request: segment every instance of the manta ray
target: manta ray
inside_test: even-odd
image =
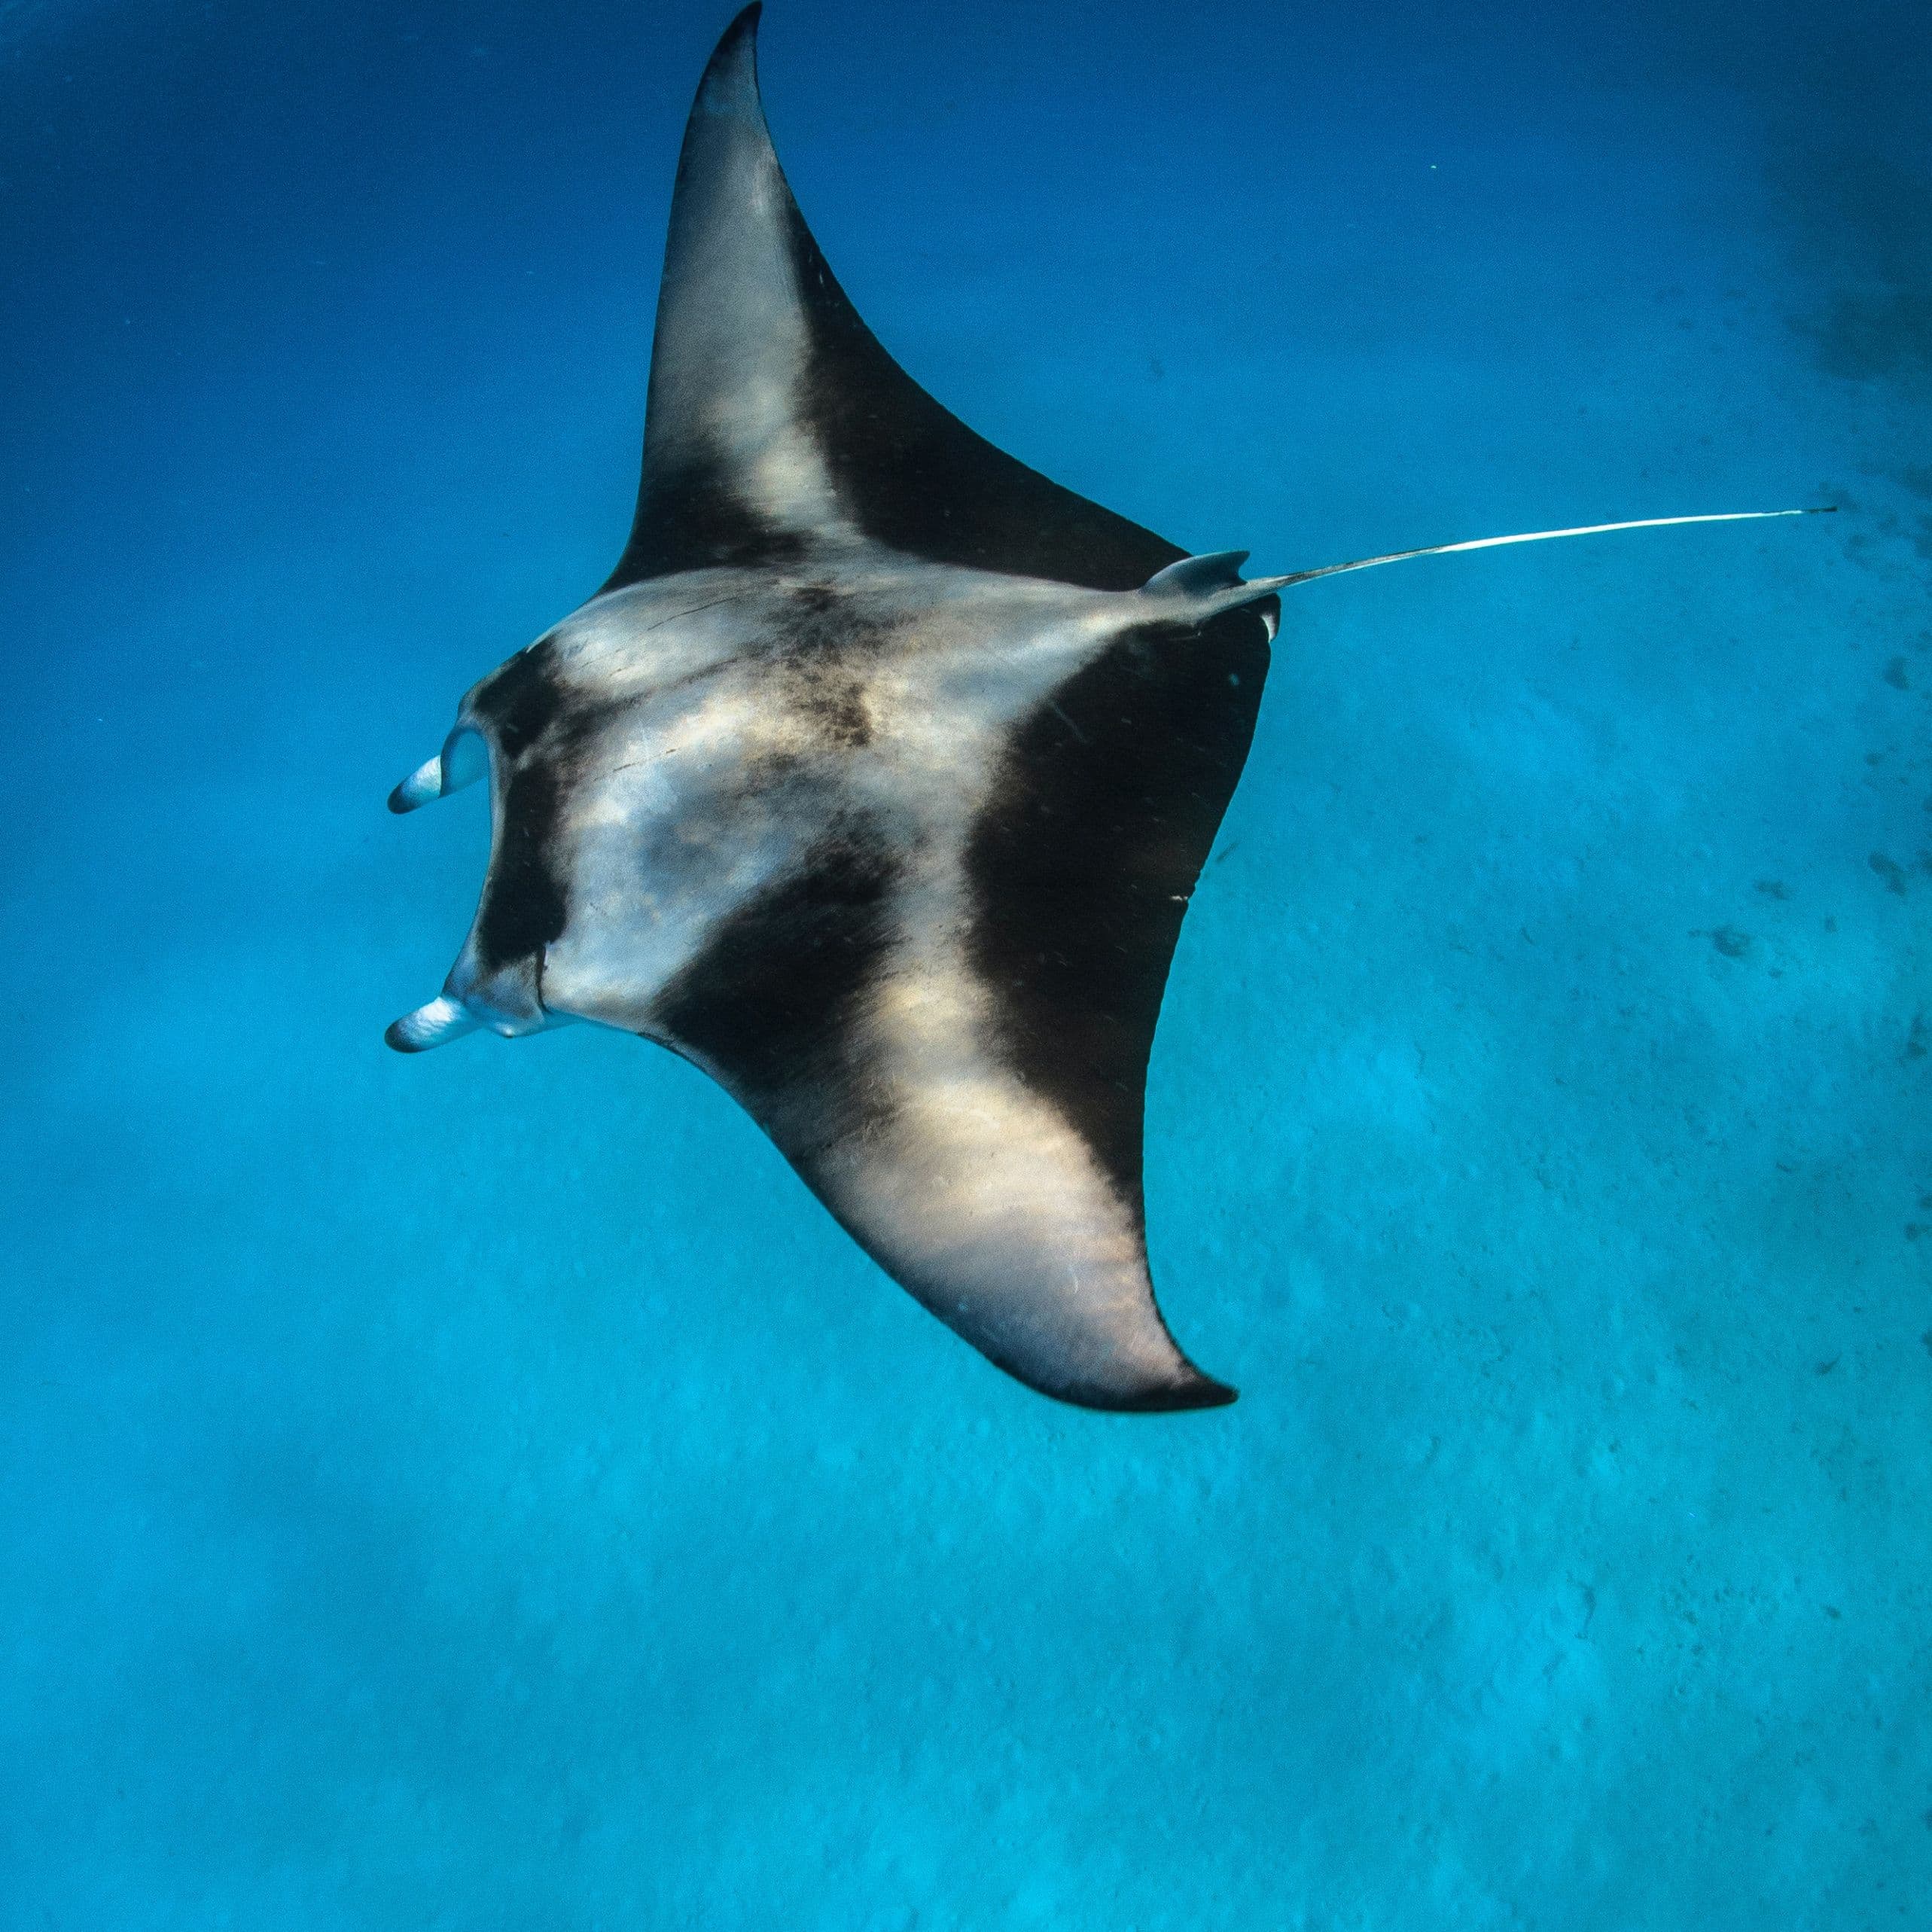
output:
[[[1143,1209],[1143,1108],[1150,1047],[1181,922],[1250,749],[1285,589],[1320,577],[1419,556],[1608,530],[1797,511],[1668,518],[1476,540],[1244,581],[1245,551],[1196,555],[1050,481],[968,429],[904,373],[858,316],[806,226],[774,153],[756,81],[754,4],[726,30],[701,79],[678,164],[651,365],[641,486],[628,543],[590,601],[469,690],[444,745],[391,794],[398,813],[488,779],[493,839],[478,911],[441,994],[389,1028],[389,1044],[413,1053],[480,1028],[513,1038],[586,1020],[655,1042],[694,1062],[741,1103],[839,1223],[884,1271],[1003,1370],[1051,1397],[1106,1411],[1176,1411],[1230,1403],[1236,1391],[1193,1365],[1162,1321],[1150,1278]]]

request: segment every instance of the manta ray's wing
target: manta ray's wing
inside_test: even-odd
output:
[[[795,855],[769,883],[707,925],[702,943],[635,1025],[702,1065],[741,1101],[848,1230],[895,1279],[998,1365],[1042,1393],[1095,1408],[1138,1411],[1202,1408],[1233,1400],[1235,1391],[1197,1371],[1174,1342],[1157,1312],[1147,1260],[1142,1193],[1142,1116],[1150,1046],[1187,900],[1245,751],[1266,640],[1156,632],[1095,662],[1001,736],[989,778],[958,821],[948,824],[954,777],[941,757],[929,785],[900,761],[861,757],[834,809],[801,814]],[[571,935],[565,931],[543,981],[568,1000]]]
[[[900,1281],[1003,1368],[1061,1400],[1117,1410],[1204,1408],[1234,1399],[1181,1355],[1156,1311],[1144,1248],[1141,1142],[1148,1056],[1183,915],[1248,754],[1267,666],[1273,602],[1225,608],[1234,574],[1225,557],[1175,564],[1179,548],[1038,474],[966,428],[900,370],[852,309],[803,224],[773,154],[756,92],[751,6],[727,30],[702,80],[681,154],[653,357],[642,486],[632,535],[605,593],[727,565],[794,613],[738,663],[769,667],[741,713],[766,739],[789,702],[811,727],[773,757],[672,758],[632,771],[633,753],[598,751],[626,715],[607,689],[577,684],[555,639],[539,643],[473,691],[452,747],[397,789],[395,809],[409,810],[481,770],[456,765],[467,729],[489,740],[497,837],[476,926],[443,996],[390,1028],[392,1044],[415,1051],[480,1024],[516,1033],[573,1014],[644,1032],[687,1054],[742,1100],[849,1231]],[[1060,586],[1129,591],[1167,571],[1137,617],[1050,676],[1011,667],[1019,699],[995,709],[955,799],[909,812],[867,791],[878,774],[926,769],[867,742],[870,676],[892,684],[906,666],[840,615],[841,570],[881,556],[984,572],[1022,602]],[[697,941],[668,985],[647,971],[652,928],[687,907]],[[797,848],[748,894],[730,887],[718,854]],[[662,795],[656,833],[612,786],[649,784]],[[593,632],[629,608],[602,593],[581,615]],[[721,622],[758,601],[713,607],[702,599],[681,616]],[[790,805],[785,786],[815,771],[825,788]],[[957,760],[942,742],[929,763],[942,788]],[[999,647],[980,654],[993,686],[1008,675]],[[734,847],[725,820],[759,828]]]
[[[1130,635],[1044,696],[1008,735],[991,791],[956,832],[963,936],[955,984],[882,926],[907,918],[864,854],[843,850],[721,927],[668,1003],[666,1030],[743,1099],[849,1231],[903,1283],[1004,1367],[1047,1393],[1103,1408],[1208,1406],[1233,1394],[1188,1364],[1160,1319],[1147,1267],[1141,1185],[1144,1094],[1153,1031],[1184,910],[1246,757],[1266,672],[1270,624],[1247,608],[1169,635]],[[866,539],[920,560],[1111,590],[1136,588],[1185,553],[1156,535],[1050,481],[970,431],[897,367],[845,297],[800,213],[773,152],[756,85],[754,5],[727,29],[701,82],[681,153],[654,349],[642,484],[632,538],[607,589],[709,565],[800,568]],[[942,1044],[881,1039],[881,1017],[946,1009],[954,1037]]]
[[[741,12],[723,37],[701,81],[679,157],[651,369],[642,479],[632,532],[605,589],[712,565],[764,565],[794,561],[817,543],[863,535],[924,559],[1124,591],[1184,554],[1152,533],[1051,482],[968,429],[903,372],[856,313],[804,223],[778,162],[760,106],[754,53],[759,5]]]

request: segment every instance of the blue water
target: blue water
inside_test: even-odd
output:
[[[383,794],[439,741],[461,690],[590,593],[629,524],[657,262],[681,117],[724,7],[45,3],[0,8],[0,641],[8,666],[3,876],[11,1026],[0,1074],[0,1925],[29,1932],[163,1928],[1304,1928],[1304,1932],[1932,1927],[1932,24],[1917,4],[905,8],[773,0],[761,41],[766,105],[804,210],[862,313],[926,386],[1016,454],[1198,550],[1247,546],[1266,571],[1524,527],[1836,501],[1837,518],[1678,530],[1430,561],[1295,592],[1249,770],[1189,921],[1154,1057],[1147,1142],[1153,1257],[1170,1321],[1239,1406],[1163,1420],[1065,1410],[1004,1379],[864,1262],[721,1092],[671,1058],[590,1028],[399,1059],[380,1029],[436,990],[472,907],[488,836],[479,795],[398,822]]]

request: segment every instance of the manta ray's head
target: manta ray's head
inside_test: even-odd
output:
[[[483,889],[469,935],[438,998],[393,1023],[385,1038],[397,1051],[419,1052],[483,1026],[507,1038],[538,1032],[555,1022],[543,1006],[540,980],[544,949],[564,928],[563,885],[553,846],[561,798],[555,758],[538,755],[539,744],[568,724],[567,696],[556,666],[560,626],[489,675],[466,694],[442,748],[395,787],[388,799],[391,812],[404,814],[489,779],[492,842]]]

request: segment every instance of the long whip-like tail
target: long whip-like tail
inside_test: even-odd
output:
[[[1365,558],[1297,572],[1269,581],[1274,587],[1285,588],[1318,578],[1419,557],[1621,531],[1733,520],[1750,520],[1833,513],[1836,505],[1764,512],[1723,513],[1639,520],[1492,537],[1431,546]]]

